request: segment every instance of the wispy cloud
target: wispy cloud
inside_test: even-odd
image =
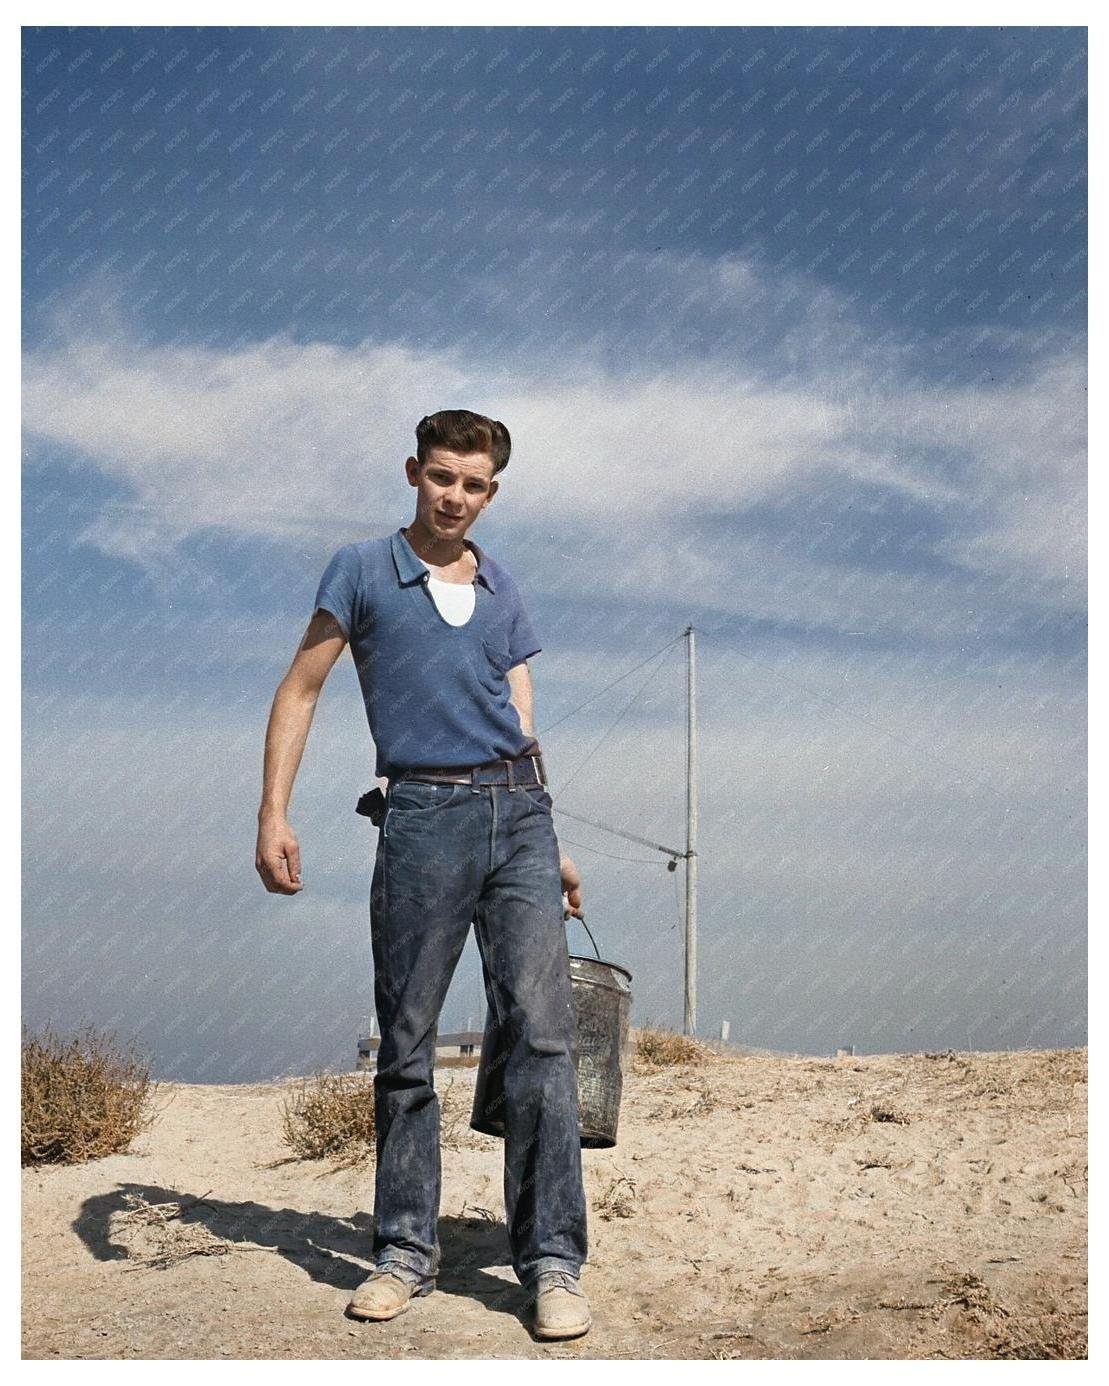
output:
[[[614,546],[646,581],[659,553],[681,550],[690,591],[717,605],[705,581],[722,554],[703,545],[702,520],[732,515],[744,546],[729,557],[752,570],[766,617],[788,619],[792,591],[834,623],[838,588],[844,591],[841,627],[856,629],[860,602],[884,625],[929,609],[929,591],[949,604],[953,575],[905,574],[896,558],[910,545],[964,574],[1052,610],[1081,602],[1084,561],[1085,366],[1078,354],[1035,355],[1003,380],[978,378],[924,386],[910,372],[908,343],[873,344],[850,304],[798,273],[777,275],[749,260],[644,255],[636,269],[666,311],[699,303],[748,339],[748,346],[693,360],[630,353],[615,364],[582,347],[566,348],[560,364],[507,362],[450,349],[421,351],[368,341],[350,346],[297,341],[288,333],[233,349],[141,342],[109,310],[94,333],[60,320],[52,339],[24,359],[24,425],[33,446],[67,450],[120,489],[89,520],[78,537],[106,553],[156,567],[165,549],[203,534],[320,543],[390,528],[380,498],[394,491],[420,413],[462,403],[506,419],[516,450],[496,511],[502,521],[574,536],[573,543]],[[885,506],[885,536],[861,586],[830,545],[814,551],[810,524],[844,532],[844,554],[859,516]],[[791,542],[759,526],[759,508],[770,506],[792,526]],[[776,376],[767,359],[789,364]]]

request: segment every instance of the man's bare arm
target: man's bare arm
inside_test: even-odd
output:
[[[510,689],[510,700],[518,712],[523,731],[528,735],[534,735],[533,714],[533,689],[528,663],[524,661],[509,669],[507,676]]]
[[[510,668],[507,676],[511,692],[510,700],[517,710],[523,731],[530,736],[534,736],[534,707],[533,688],[529,668],[525,661]],[[560,866],[563,890],[567,897],[568,907],[564,911],[566,918],[571,915],[581,918],[581,879],[579,871],[572,859],[560,850]]]
[[[302,888],[299,845],[287,819],[288,804],[323,684],[347,643],[341,627],[332,614],[321,609],[314,614],[290,668],[276,691],[266,732],[262,797],[258,815],[259,825],[255,865],[268,892],[294,894]]]

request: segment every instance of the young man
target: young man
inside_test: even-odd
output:
[[[373,1253],[375,1268],[346,1308],[362,1319],[389,1320],[434,1288],[441,1253],[436,1233],[441,1187],[439,1104],[432,1082],[438,1015],[473,920],[489,1005],[504,1038],[505,1151],[504,1196],[513,1267],[533,1303],[533,1330],[541,1338],[575,1337],[587,1331],[592,1319],[578,1280],[588,1246],[573,1048],[575,1027],[564,920],[581,912],[580,876],[572,860],[559,854],[540,748],[534,736],[529,658],[541,649],[509,572],[464,536],[494,496],[511,452],[504,424],[463,409],[426,416],[417,427],[417,452],[404,465],[417,499],[414,521],[386,537],[346,545],[333,556],[318,586],[314,613],[290,670],[277,690],[267,732],[256,864],[268,891],[295,895],[302,887],[299,847],[286,811],[320,691],[346,643],[351,645],[377,756],[376,773],[388,781],[371,887],[371,929],[380,1042],[375,1080],[377,1150]]]

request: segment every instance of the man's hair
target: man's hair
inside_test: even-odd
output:
[[[432,448],[441,447],[457,453],[485,453],[494,460],[494,476],[507,466],[511,450],[511,440],[507,428],[500,422],[464,409],[442,410],[421,419],[416,429],[418,462],[423,466]]]

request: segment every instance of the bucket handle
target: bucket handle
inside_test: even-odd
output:
[[[594,948],[598,960],[601,961],[602,959],[594,938],[583,917],[575,916],[570,916],[570,918],[576,918],[585,930]]]

